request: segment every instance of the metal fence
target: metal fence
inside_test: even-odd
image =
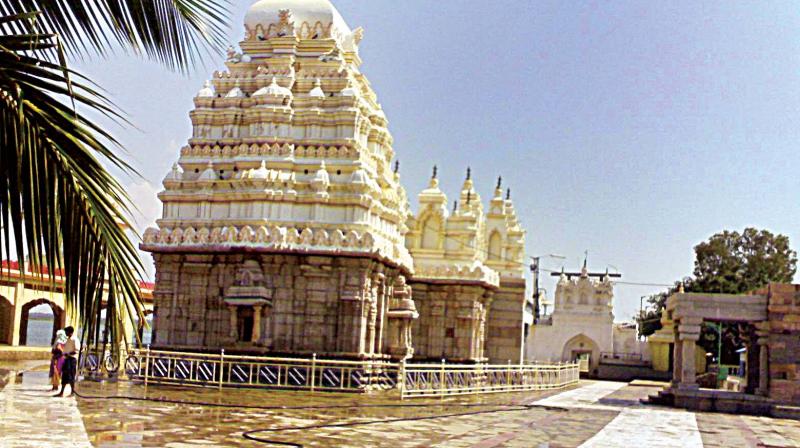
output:
[[[217,354],[208,354],[127,348],[112,356],[105,350],[87,350],[82,356],[82,370],[89,375],[125,375],[130,379],[148,384],[211,387],[241,387],[346,392],[366,392],[376,390],[397,390],[402,398],[427,397],[440,397],[473,394],[556,389],[576,384],[579,380],[579,363],[520,365],[470,365],[438,363],[429,364],[367,360],[362,361],[319,359],[314,355],[309,359],[228,355],[223,351]]]
[[[472,394],[557,389],[576,384],[579,380],[579,363],[559,364],[514,365],[448,365],[443,362],[439,364],[401,364],[403,381],[400,387],[402,397],[439,397]]]
[[[223,350],[218,354],[205,354],[143,350],[134,350],[128,355],[125,365],[125,372],[130,378],[140,380],[145,383],[223,387],[246,387],[353,392],[361,392],[376,389],[391,389],[396,387],[398,370],[396,364],[379,361],[324,360],[315,358],[307,359],[226,355]]]

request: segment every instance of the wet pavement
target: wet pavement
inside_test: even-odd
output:
[[[800,447],[800,422],[760,417],[697,413],[638,404],[640,399],[658,388],[607,382],[582,382],[578,388],[557,392],[484,395],[450,400],[409,400],[402,402],[388,396],[361,396],[238,389],[222,391],[196,388],[185,389],[141,386],[128,383],[96,383],[85,380],[78,389],[82,395],[97,397],[126,396],[122,399],[77,398],[57,399],[48,397],[46,372],[32,372],[13,379],[0,393],[0,447],[63,446],[135,447],[142,446],[186,447],[244,446],[449,447],[620,447],[631,446],[666,447]],[[243,432],[264,429],[251,435],[265,441],[274,441],[284,445],[271,445],[243,438]],[[140,400],[144,398],[195,403],[172,403]]]
[[[30,368],[29,364],[19,364],[10,368],[0,368],[0,447],[38,448],[45,447],[72,447],[79,448],[92,446],[90,442],[75,400],[66,398],[54,398],[49,390],[46,371],[27,374],[22,377],[17,375],[19,368]]]

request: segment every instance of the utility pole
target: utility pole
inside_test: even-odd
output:
[[[540,299],[539,276],[541,258],[567,259],[563,256],[554,254],[550,254],[545,256],[537,256],[531,257],[532,261],[530,268],[532,273],[533,283],[534,314],[534,324],[538,323],[540,316]]]
[[[642,325],[641,323],[644,318],[643,304],[643,300],[648,296],[640,296],[640,310],[639,319],[637,319],[637,339],[641,340],[644,338],[641,336],[642,332]]]
[[[540,257],[532,257],[532,263],[530,267],[532,273],[533,281],[533,288],[534,310],[534,324],[538,323],[540,316],[540,300],[539,283],[539,279]]]

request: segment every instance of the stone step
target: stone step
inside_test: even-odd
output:
[[[674,396],[669,393],[665,393],[665,391],[659,391],[658,394],[652,394],[645,398],[639,399],[642,404],[656,405],[667,406],[674,406]]]
[[[778,418],[800,420],[800,406],[778,405],[774,405],[771,410],[771,416]]]

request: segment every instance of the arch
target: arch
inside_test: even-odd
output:
[[[19,331],[19,345],[22,346],[27,345],[28,341],[28,328],[30,311],[34,308],[41,305],[48,305],[53,313],[53,319],[50,343],[51,345],[55,339],[55,336],[58,329],[63,328],[65,320],[65,314],[63,309],[53,302],[44,298],[40,298],[27,303],[22,307]]]
[[[591,338],[583,333],[581,333],[572,337],[564,344],[562,352],[562,359],[568,361],[574,361],[580,357],[588,355],[589,359],[590,368],[593,369],[599,365],[600,357],[600,349],[598,344]]]
[[[502,238],[500,234],[497,230],[491,232],[488,242],[488,260],[500,260],[502,255]]]
[[[420,247],[423,249],[440,249],[440,242],[442,230],[441,220],[436,216],[429,216],[422,221],[421,230]]]
[[[14,308],[10,301],[4,296],[0,295],[0,345],[5,344],[9,345],[12,343],[13,335]]]

